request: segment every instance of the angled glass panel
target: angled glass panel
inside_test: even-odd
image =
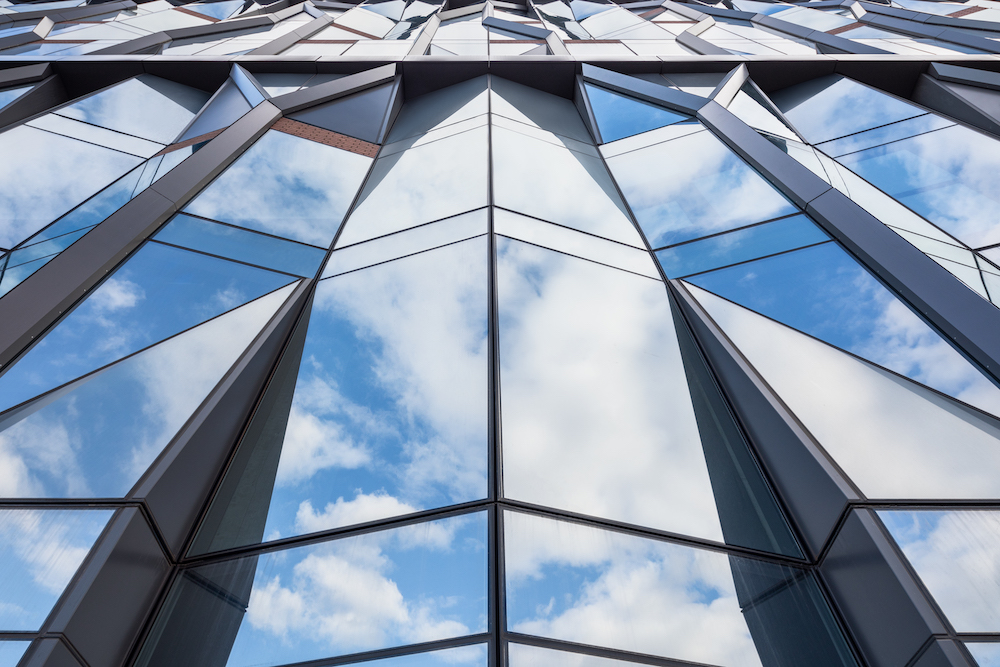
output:
[[[509,667],[624,667],[641,664],[628,661],[584,654],[561,651],[511,642],[507,644],[508,662]]]
[[[770,184],[711,133],[699,132],[606,159],[608,165],[652,247],[656,248],[794,213],[798,210]]]
[[[1000,628],[1000,575],[997,571],[997,564],[1000,559],[1000,512],[993,510],[877,510],[878,515],[948,619],[958,633],[997,632]]]
[[[29,121],[26,125],[57,134],[70,137],[144,158],[150,158],[162,149],[165,145],[78,121],[55,114],[47,114],[36,119]]]
[[[0,410],[4,410],[232,309],[294,281],[292,277],[153,242],[147,244],[96,289],[0,378]]]
[[[487,210],[486,208],[464,214],[350,246],[337,248],[332,254],[323,272],[323,278],[337,275],[467,239],[489,232]]]
[[[345,246],[482,207],[487,204],[488,129],[481,127],[378,159],[373,167],[356,207],[350,216],[338,242]]]
[[[508,629],[526,634],[723,667],[794,667],[803,665],[852,666],[856,664],[813,577],[806,572],[779,565],[599,529],[588,526],[507,511],[503,514]]]
[[[796,141],[798,140],[798,136],[764,105],[756,99],[757,92],[749,83],[744,85],[727,107],[729,111],[745,122],[749,126],[777,136]]]
[[[917,135],[955,125],[953,121],[948,120],[930,113],[837,139],[818,144],[816,147],[828,155],[835,158],[851,153],[885,144]]]
[[[313,277],[326,255],[326,250],[302,244],[183,214],[179,214],[153,237],[159,241],[303,277]]]
[[[9,493],[15,497],[123,497],[261,330],[293,290],[289,285],[28,403],[0,415],[0,444],[11,465],[20,472],[18,487]]]
[[[1000,428],[994,418],[755,313],[692,286],[691,291],[713,319],[850,478],[869,498],[996,498],[1000,493]]]
[[[822,244],[690,277],[691,283],[845,350],[979,408],[1000,415],[1000,391],[961,355],[836,244]]]
[[[118,84],[58,110],[59,115],[165,144],[170,144],[191,120],[209,98],[208,93],[149,74],[144,74]]]
[[[976,642],[972,642],[966,641],[965,645],[976,661],[979,667],[1000,667],[1000,643]]]
[[[387,113],[394,84],[388,83],[365,91],[325,103],[291,115],[292,119],[364,140],[373,143],[378,143],[380,139],[379,134]]]
[[[145,667],[172,666],[182,664],[239,667],[280,665],[486,632],[487,620],[487,522],[485,513],[476,513],[246,557],[188,569],[177,579],[136,664]]]
[[[498,77],[491,77],[491,112],[544,130],[590,144],[592,139],[576,108],[570,100]]]
[[[10,88],[0,91],[0,108],[3,108],[30,90],[34,86],[32,85]]]
[[[196,3],[190,3],[183,6],[186,10],[195,12],[204,16],[221,20],[228,18],[243,7],[244,3],[240,0],[228,0],[220,2]]]
[[[219,90],[211,100],[177,140],[180,142],[212,132],[230,125],[251,110],[251,106],[239,89],[231,79],[227,79]]]
[[[508,237],[643,275],[656,279],[660,276],[647,251],[627,245],[608,241],[604,239],[549,223],[519,215],[496,207],[494,211],[494,232]]]
[[[0,191],[0,247],[13,247],[142,163],[141,158],[23,125],[0,134],[0,154],[11,156],[16,155],[18,160],[0,160],[0,181],[5,185]]]
[[[0,667],[16,667],[29,646],[31,642],[26,640],[0,640]]]
[[[505,128],[493,127],[493,171],[495,204],[504,208],[640,248],[645,246],[630,219],[606,168],[599,158],[545,142]]]
[[[293,391],[282,409],[273,411],[273,434],[242,443],[238,456],[267,458],[266,470],[253,466],[226,479],[225,487],[274,488],[269,498],[250,498],[251,492],[220,494],[196,542],[195,551],[207,551],[324,530],[482,498],[487,494],[487,242],[481,237],[319,282]]]
[[[920,115],[926,113],[923,109],[839,75],[829,75],[771,93],[770,97],[803,137],[811,143],[818,143]]]
[[[423,134],[431,130],[448,126],[488,112],[487,76],[481,76],[470,80],[407,100],[400,112],[387,138],[387,142],[394,142]]]
[[[37,631],[113,515],[114,510],[18,509],[2,509],[0,513],[0,561],[4,575],[0,580],[0,626],[3,631]],[[0,660],[13,658],[18,646],[2,646],[0,650]]]
[[[656,256],[668,278],[675,278],[703,272],[730,265],[736,264],[830,240],[829,236],[804,215],[797,215],[791,217],[726,233],[671,247],[657,252]]]
[[[689,117],[639,100],[615,93],[609,90],[588,83],[584,86],[603,140],[606,143],[685,120]]]
[[[271,129],[183,210],[199,216],[322,247],[329,246],[371,163],[370,158]]]

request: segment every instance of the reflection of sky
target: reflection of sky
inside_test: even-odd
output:
[[[623,96],[593,85],[586,84],[587,94],[590,102],[604,142],[609,142],[677,122],[684,119],[683,115],[634,99]]]
[[[112,510],[54,510],[6,509],[0,512],[0,568],[3,572],[0,582],[0,631],[30,631],[38,629],[113,514]],[[4,647],[0,652],[0,661],[8,657],[16,647]]]
[[[699,132],[611,158],[607,163],[652,247],[656,248],[796,212],[796,208],[710,132]],[[698,156],[697,161],[692,161],[691,156]]]
[[[742,305],[978,407],[1000,414],[1000,392],[942,338],[835,244],[824,244],[692,277],[690,282]]]
[[[823,343],[696,288],[691,288],[701,304],[824,448],[869,498],[995,498],[1000,496],[1000,429],[989,419],[938,394],[861,361]]]
[[[22,656],[29,646],[31,642],[26,640],[22,641],[18,640],[0,640],[0,667],[16,667]]]
[[[1000,243],[1000,192],[997,187],[995,175],[1000,172],[1000,147],[994,139],[970,129],[957,125],[839,158],[842,163],[902,203],[972,247]]]
[[[721,530],[663,283],[515,241],[497,239],[501,356],[504,481],[505,495],[515,499],[722,541]]]
[[[317,531],[486,497],[488,377],[487,372],[487,251],[485,239],[478,238],[320,282],[315,299],[265,531],[266,539]]]
[[[371,163],[370,158],[273,130],[264,136],[186,207],[185,211],[201,216],[323,247],[329,246]]]
[[[6,472],[0,482],[0,497],[108,497],[125,495],[290,294],[292,285],[232,311],[148,349],[78,383],[55,392],[27,410],[0,419],[0,466]]]
[[[720,554],[517,513],[504,512],[508,626],[512,631],[728,667],[757,666],[761,664],[739,605],[728,556]]]
[[[813,144],[926,113],[923,109],[838,75],[831,75],[793,86],[771,94],[771,98],[802,136]]]
[[[1000,643],[974,642],[965,642],[966,646],[980,667],[1000,667]]]
[[[1000,511],[905,511],[879,510],[878,514],[927,588],[958,632],[1000,632]]]
[[[276,665],[356,652],[486,632],[487,612],[486,515],[479,513],[267,554],[260,557],[246,614],[227,663],[228,667]],[[461,663],[478,664],[481,654],[476,648],[457,653]]]
[[[141,249],[56,326],[33,348],[0,378],[0,410],[10,407],[222,313],[291,282],[291,277],[150,242]]]
[[[577,653],[566,652],[522,644],[508,643],[508,661],[509,667],[625,667],[638,664],[613,659]]]

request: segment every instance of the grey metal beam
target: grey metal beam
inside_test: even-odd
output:
[[[122,1],[87,5],[79,7],[57,10],[49,9],[25,11],[14,14],[0,14],[0,25],[10,22],[29,20],[35,20],[47,17],[56,23],[70,21],[76,21],[119,11],[135,10],[137,4],[129,0]]]
[[[1000,136],[1000,92],[971,86],[938,80],[927,75],[921,75],[912,95],[913,101],[936,111],[994,134]]]
[[[488,28],[494,28],[521,35],[530,39],[545,40],[552,32],[552,31],[511,21],[491,17],[487,17],[481,23]]]
[[[39,63],[41,64],[29,65],[0,70],[0,88],[5,88],[37,82],[49,77],[52,73],[52,69],[51,64],[47,63]]]
[[[84,667],[74,655],[69,647],[58,637],[43,637],[32,642],[29,648],[18,664],[24,667]]]
[[[299,41],[311,37],[326,28],[334,21],[334,16],[323,14],[300,28],[279,37],[251,51],[247,55],[255,56],[264,55],[277,55],[291,47]]]
[[[680,33],[676,38],[676,42],[700,55],[733,55],[729,51],[710,42],[701,38],[700,34],[706,30],[714,24],[714,20],[709,16],[697,24]]]
[[[741,63],[738,67],[729,72],[721,82],[716,87],[708,97],[726,108],[729,105],[749,78],[749,73],[745,64]]]
[[[0,110],[0,128],[14,124],[65,102],[68,98],[61,78],[55,74],[37,84],[30,90]]]
[[[286,115],[318,104],[330,101],[368,89],[391,81],[395,78],[397,70],[396,64],[388,64],[321,84],[272,98],[271,102]]]
[[[440,19],[438,15],[434,14],[426,21],[417,37],[407,55],[412,56],[418,56],[426,54],[435,33],[440,24]]]
[[[43,16],[31,30],[11,35],[4,37],[0,37],[0,50],[7,49],[44,39],[49,33],[54,25],[53,19]]]
[[[1000,73],[944,63],[931,63],[928,68],[928,75],[940,81],[962,84],[1000,91]]]
[[[582,67],[582,74],[584,79],[611,90],[647,101],[689,114],[695,114],[710,101],[704,98],[648,81],[584,63]]]

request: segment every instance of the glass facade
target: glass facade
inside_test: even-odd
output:
[[[332,665],[526,667],[994,667],[1000,665],[1000,76],[1000,3],[932,1],[690,2],[371,0],[0,2],[0,588],[0,667],[323,667]]]

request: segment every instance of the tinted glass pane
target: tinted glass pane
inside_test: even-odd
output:
[[[226,480],[227,488],[274,486],[268,507],[266,497],[247,500],[248,493],[221,494],[195,548],[209,550],[323,530],[481,498],[486,496],[487,460],[487,243],[482,237],[322,281],[317,289],[292,400],[270,418],[278,430],[274,436],[245,441],[239,455],[270,461],[264,474],[258,466],[248,466],[242,478],[235,474]]]
[[[12,88],[10,88],[0,91],[0,109],[9,104],[28,91],[34,86],[31,85]]]
[[[884,144],[953,125],[956,123],[933,114],[925,114],[907,120],[901,121],[863,132],[819,144],[818,148],[828,155],[836,157]]]
[[[640,663],[635,663],[608,658],[556,650],[521,644],[509,643],[507,649],[509,667],[626,667]]]
[[[410,137],[422,134],[436,128],[444,127],[488,112],[487,85],[487,76],[483,76],[408,100],[400,112],[386,141],[394,142]]]
[[[689,117],[586,83],[587,94],[604,142],[609,142],[684,120]]]
[[[216,94],[209,105],[204,109],[198,117],[185,131],[183,135],[178,138],[179,143],[228,126],[250,111],[251,107],[232,80],[227,79],[221,88]]]
[[[30,121],[26,125],[84,141],[148,159],[163,149],[164,144],[146,140],[110,130],[61,116],[57,114],[49,114]]]
[[[150,242],[107,279],[0,378],[0,409],[5,409],[209,319],[293,281],[289,276]]]
[[[710,132],[699,132],[607,159],[608,165],[652,247],[656,248],[797,212],[795,207]]]
[[[592,143],[592,137],[581,119],[577,110],[570,100],[495,76],[491,80],[491,113],[495,114],[533,126],[543,130],[588,143]],[[518,40],[524,38],[517,35]]]
[[[485,632],[487,620],[487,524],[485,514],[477,513],[188,569],[176,582],[152,635],[137,663],[143,667],[185,665],[271,666]]]
[[[370,158],[273,130],[265,135],[184,209],[189,213],[322,247],[329,246],[371,163]]]
[[[16,667],[24,653],[30,645],[30,641],[4,640],[0,642],[0,667]]]
[[[1000,512],[986,510],[954,511],[925,511],[879,510],[878,514],[922,581],[958,632],[997,632],[1000,627],[1000,573],[997,568],[1000,557]]]
[[[379,134],[386,116],[394,84],[389,83],[360,93],[328,102],[294,114],[290,117],[298,121],[348,135],[373,143],[379,142],[380,138]]]
[[[59,110],[59,115],[166,144],[172,142],[178,134],[192,119],[209,97],[209,93],[151,75],[144,74],[111,87]]]
[[[16,474],[17,485],[4,495],[16,497],[109,497],[124,496],[287,298],[293,286],[288,287],[236,309],[23,406],[0,415],[0,442]]]
[[[156,240],[272,269],[306,277],[313,277],[326,254],[325,250],[246,230],[180,214],[154,236]]]
[[[0,628],[4,631],[30,631],[38,629],[112,516],[113,510],[74,510],[0,509],[0,561],[4,575],[0,580]],[[0,650],[0,660],[11,659],[19,646],[2,646]],[[9,462],[4,467],[12,471],[17,470]]]
[[[965,642],[966,646],[978,664],[978,667],[1000,667],[1000,643],[970,642]]]

